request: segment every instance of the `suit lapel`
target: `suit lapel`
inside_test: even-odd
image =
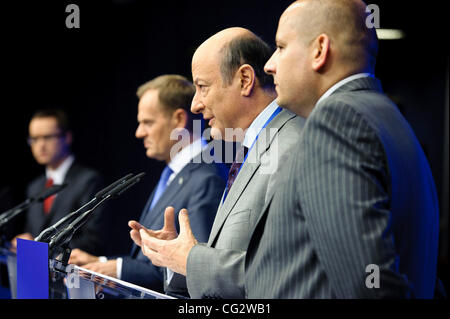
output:
[[[270,129],[274,127],[278,131],[288,120],[295,116],[294,114],[286,110],[282,110],[267,126],[265,131],[261,132],[261,134],[267,134],[266,141],[269,141],[264,145],[259,145],[256,143],[249,153],[247,159],[244,163],[224,202],[223,200],[223,196],[214,221],[208,242],[208,245],[212,245],[225,221],[242,194],[261,164],[261,158],[265,152],[266,153],[273,141],[276,135],[270,136]]]
[[[142,222],[146,225],[150,225],[154,224],[155,220],[159,218],[160,214],[164,214],[164,211],[167,206],[171,206],[172,201],[185,185],[185,181],[187,181],[194,166],[192,163],[188,163],[175,177],[167,187],[151,211],[148,211],[154,192],[146,206],[146,216]]]

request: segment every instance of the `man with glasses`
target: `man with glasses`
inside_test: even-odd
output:
[[[66,113],[61,110],[52,109],[38,111],[32,116],[29,126],[29,132],[28,143],[34,157],[38,164],[45,166],[45,173],[33,180],[27,188],[27,197],[35,195],[51,185],[67,183],[67,187],[57,194],[48,198],[42,203],[33,206],[26,212],[23,233],[15,237],[12,241],[12,250],[16,250],[17,238],[32,240],[44,229],[55,223],[67,214],[77,209],[93,198],[94,194],[101,188],[101,179],[97,172],[76,162],[70,148],[72,141],[72,134],[69,128],[69,122]],[[89,220],[74,236],[71,242],[72,248],[79,248],[94,253],[98,252],[102,241],[99,237],[98,225],[100,220],[101,211],[97,211]]]

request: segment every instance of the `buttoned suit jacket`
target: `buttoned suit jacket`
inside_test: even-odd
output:
[[[350,81],[315,106],[306,122],[300,142],[292,151],[293,155],[280,174],[275,191],[254,229],[246,258],[246,290],[248,298],[401,298],[405,297],[432,298],[436,274],[439,217],[437,197],[432,175],[426,158],[412,130],[395,105],[383,93],[380,82],[375,78],[367,77]]]
[[[74,161],[70,167],[64,180],[67,186],[58,193],[54,200],[50,211],[48,215],[44,214],[43,207],[43,203],[39,203],[30,207],[26,213],[24,231],[31,233],[33,237],[37,237],[41,231],[60,220],[68,214],[76,210],[91,200],[94,196],[102,187],[102,180],[99,174],[94,170],[81,165]],[[101,235],[102,220],[104,211],[103,207],[99,207],[83,226],[75,233],[69,245],[72,248],[78,248],[93,254],[97,254],[101,253],[104,239]],[[27,189],[27,197],[33,196],[41,192],[45,188],[46,178],[45,173],[30,183]]]
[[[227,172],[225,165],[221,164],[200,162],[198,158],[188,163],[175,177],[167,187],[153,208],[149,212],[149,208],[154,196],[154,189],[141,214],[140,223],[147,228],[155,230],[161,229],[164,224],[164,211],[167,206],[173,206],[175,210],[175,218],[177,231],[179,231],[178,215],[180,210],[184,208],[188,209],[191,228],[194,236],[200,240],[207,240],[212,226],[221,195],[224,189]],[[137,245],[133,244],[130,255],[123,258],[121,279],[148,288],[161,292],[167,292],[187,296],[185,277],[175,273],[169,285],[165,285],[164,268],[153,265]]]
[[[187,264],[187,286],[191,298],[241,298],[245,297],[244,286],[244,259],[252,227],[258,218],[267,199],[267,195],[273,187],[273,177],[277,174],[279,167],[283,165],[290,150],[294,144],[298,142],[304,119],[286,110],[282,110],[267,126],[266,130],[262,131],[253,147],[249,150],[246,161],[242,165],[240,170],[225,200],[222,199],[207,243],[194,246],[189,253]]]

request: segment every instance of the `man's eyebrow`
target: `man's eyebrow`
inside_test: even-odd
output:
[[[200,78],[196,78],[193,83],[195,84],[193,85],[199,85],[199,82],[203,82],[203,84],[207,84],[208,82],[204,79]]]

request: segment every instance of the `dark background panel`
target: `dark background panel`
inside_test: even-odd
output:
[[[110,248],[106,253],[118,253],[127,252],[131,244],[128,234],[127,220],[138,218],[150,192],[156,184],[164,164],[147,158],[142,143],[135,138],[137,101],[136,90],[141,83],[161,74],[178,73],[190,78],[190,62],[196,47],[213,34],[227,27],[240,26],[249,28],[273,46],[279,16],[292,1],[140,1],[134,0],[82,1],[4,1],[0,9],[1,77],[1,97],[0,134],[2,142],[0,173],[0,200],[5,207],[23,200],[26,184],[43,170],[34,161],[26,142],[28,122],[32,113],[41,107],[60,106],[70,114],[75,138],[73,148],[79,161],[100,171],[107,184],[128,173],[145,171],[147,175],[141,183],[112,203],[108,210],[108,224],[104,226]],[[376,75],[382,80],[384,90],[395,101],[415,132],[428,157],[438,192],[441,212],[440,276],[448,283],[448,79],[449,64],[444,7],[420,5],[407,1],[368,1],[379,6],[381,28],[401,28],[407,36],[401,40],[381,41],[376,71]],[[80,7],[81,19],[80,29],[67,29],[65,7],[73,2]]]

